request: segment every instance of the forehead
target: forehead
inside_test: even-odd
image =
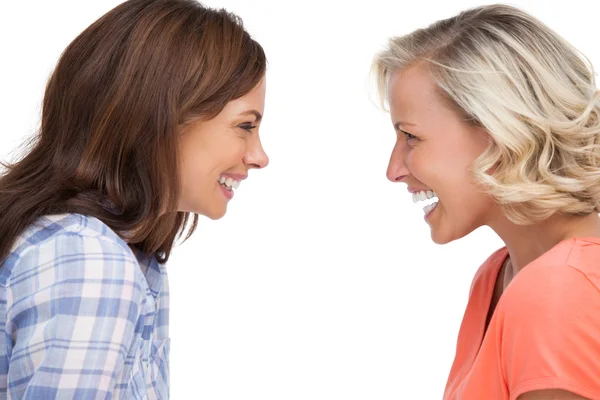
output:
[[[243,96],[237,99],[232,101],[231,103],[237,103],[241,107],[251,106],[258,109],[260,106],[260,110],[262,113],[262,108],[264,108],[264,104],[266,91],[266,79],[263,77],[259,83],[249,92]]]
[[[435,84],[425,68],[416,64],[406,69],[395,71],[390,77],[388,88],[388,98],[392,115],[401,114],[422,114],[426,112],[430,112],[443,107],[436,93]]]
[[[266,83],[265,77],[248,93],[241,97],[228,102],[218,117],[227,118],[252,110],[256,110],[262,114],[264,114]]]

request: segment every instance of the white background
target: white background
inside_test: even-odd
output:
[[[372,58],[390,36],[403,34],[482,2],[454,0],[450,2],[372,0],[355,4],[339,1],[209,0],[204,4],[231,9],[243,18],[247,29],[264,46],[269,62],[266,112],[260,135],[272,162],[266,170],[256,171],[240,186],[225,218],[216,222],[202,218],[195,236],[175,250],[168,266],[171,280],[172,399],[441,399],[455,348],[456,338],[473,273],[491,252],[503,245],[490,229],[480,229],[462,240],[443,246],[432,244],[421,208],[413,204],[404,184],[392,184],[385,179],[386,164],[395,138],[388,115],[377,109],[369,89],[368,74]],[[37,128],[44,85],[60,53],[77,34],[120,1],[116,0],[3,1],[0,6],[0,159],[6,160],[17,145]],[[600,68],[598,21],[600,7],[596,1],[549,2],[520,0],[512,3],[534,14],[568,39]]]

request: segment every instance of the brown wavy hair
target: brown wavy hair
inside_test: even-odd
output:
[[[213,118],[232,100],[242,97],[258,84],[266,72],[266,59],[263,49],[245,30],[239,17],[222,9],[210,9],[192,0],[129,0],[107,13],[82,32],[63,52],[47,84],[43,101],[41,126],[23,158],[11,165],[3,164],[6,169],[0,177],[0,265],[5,261],[20,233],[40,216],[67,213],[78,213],[98,218],[128,242],[148,254],[153,254],[162,262],[167,261],[175,240],[181,237],[191,221],[186,240],[197,225],[197,215],[177,211],[180,194],[177,146],[180,129],[193,120]]]

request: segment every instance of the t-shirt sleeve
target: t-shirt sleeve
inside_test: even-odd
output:
[[[544,389],[563,389],[588,398],[600,399],[600,293],[587,276],[575,268],[566,265],[549,268],[537,266],[524,268],[507,288],[498,306],[497,337],[501,368],[512,400],[526,392]]]

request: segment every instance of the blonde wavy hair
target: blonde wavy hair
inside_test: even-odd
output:
[[[485,128],[492,139],[490,146],[473,164],[474,180],[501,205],[512,222],[524,225],[542,221],[556,212],[581,215],[600,211],[600,92],[596,87],[594,71],[590,61],[560,36],[534,17],[514,7],[503,5],[490,5],[467,10],[454,17],[436,22],[425,29],[419,29],[407,35],[390,39],[387,48],[376,56],[373,65],[382,104],[386,102],[389,78],[394,72],[419,63],[428,69],[443,100],[468,122]]]

